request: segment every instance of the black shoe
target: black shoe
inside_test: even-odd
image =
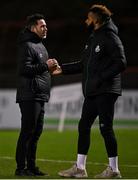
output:
[[[26,169],[26,174],[30,175],[33,176],[48,176],[48,174],[41,171],[40,171],[38,167],[36,167],[32,169]],[[32,174],[33,175],[31,175],[31,174]]]
[[[15,175],[18,176],[25,176],[26,174],[26,170],[24,169],[16,169],[15,171]]]
[[[35,174],[29,170],[27,169],[16,169],[15,174],[17,176],[35,176]]]

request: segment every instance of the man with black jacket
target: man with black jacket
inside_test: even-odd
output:
[[[117,28],[113,22],[112,22],[110,10],[106,7],[102,5],[93,5],[90,9],[88,13],[88,17],[86,23],[89,27],[93,26],[94,29],[87,42],[84,49],[83,56],[81,61],[63,64],[55,71],[53,71],[53,74],[69,74],[82,73],[82,85],[84,97],[85,97],[83,105],[81,118],[79,122],[78,129],[79,132],[78,143],[77,160],[75,165],[69,169],[59,172],[59,176],[68,177],[83,178],[88,176],[85,165],[86,165],[86,159],[90,144],[90,137],[91,127],[95,120],[98,115],[99,117],[99,123],[100,131],[104,140],[107,153],[109,161],[109,166],[102,173],[95,176],[95,178],[121,178],[120,172],[118,168],[118,162],[117,143],[113,129],[113,125],[114,105],[117,99],[121,94],[121,77],[120,73],[125,69],[126,65],[126,61],[123,46],[118,36],[118,32]]]
[[[36,166],[36,157],[37,143],[42,132],[43,127],[44,111],[44,103],[49,101],[50,94],[51,78],[50,71],[54,69],[56,66],[57,61],[54,59],[48,59],[48,53],[42,42],[43,39],[46,38],[47,32],[47,28],[45,20],[43,15],[39,14],[35,14],[28,17],[26,26],[19,35],[18,42],[18,67],[17,90],[16,101],[19,105],[21,113],[21,129],[19,137],[17,144],[16,152],[16,156],[17,168],[14,175],[23,176],[42,176],[47,174],[42,172]]]

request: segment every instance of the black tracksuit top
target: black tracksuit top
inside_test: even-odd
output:
[[[27,101],[31,101],[36,100],[41,101],[48,102],[50,94],[51,78],[50,73],[49,73],[47,64],[45,63],[48,59],[48,53],[42,42],[42,39],[41,39],[34,33],[27,29],[25,29],[19,34],[18,43],[18,54],[17,61],[18,59],[17,78],[17,87],[16,102]]]
[[[87,97],[97,95],[104,93],[114,93],[120,95],[121,95],[121,77],[120,73],[125,70],[126,66],[126,60],[123,46],[121,41],[119,37],[118,36],[118,30],[114,23],[113,23],[111,19],[110,20],[97,30],[94,31],[90,36],[85,46],[82,57],[81,61],[78,61],[70,63],[63,64],[61,65],[63,72],[63,74],[71,74],[82,73],[82,87],[84,96]]]

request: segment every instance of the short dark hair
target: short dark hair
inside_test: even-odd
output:
[[[112,14],[110,10],[104,5],[96,4],[94,4],[94,6],[93,4],[89,10],[89,12],[92,12],[98,15],[100,23],[102,23],[110,19],[110,18]]]
[[[27,17],[26,22],[26,27],[29,29],[32,27],[30,26],[37,25],[37,21],[41,19],[45,19],[45,17],[41,14],[37,13],[32,15],[31,15]]]

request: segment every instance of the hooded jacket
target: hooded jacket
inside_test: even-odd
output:
[[[17,88],[16,101],[17,103],[23,101],[31,101],[36,100],[41,101],[48,102],[50,94],[51,78],[46,62],[48,59],[48,53],[46,49],[42,43],[42,39],[39,38],[38,35],[32,32],[28,29],[24,29],[19,35],[18,42],[18,53],[17,58],[18,62],[17,75]]]
[[[111,19],[101,27],[93,32],[90,36],[85,46],[82,57],[81,61],[64,64],[61,66],[63,71],[63,74],[70,74],[81,73],[82,71],[82,83],[83,93],[85,97],[90,96],[98,95],[104,93],[114,93],[120,95],[121,95],[121,77],[120,73],[126,68],[126,60],[123,46],[121,41],[119,37],[118,36],[118,30],[114,23],[113,23]]]

